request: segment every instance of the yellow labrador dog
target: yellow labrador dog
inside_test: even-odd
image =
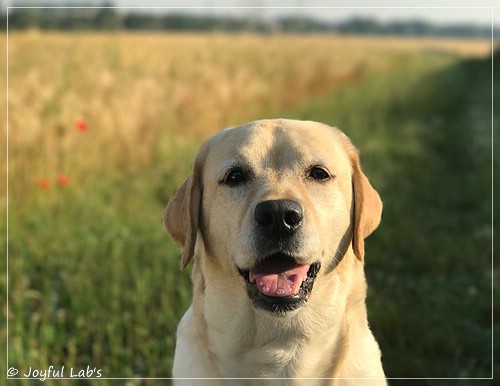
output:
[[[181,262],[182,269],[193,259],[192,277],[194,288],[192,305],[183,317],[178,328],[173,373],[175,385],[386,385],[380,350],[368,326],[365,303],[366,289],[364,270],[364,240],[380,223],[382,206],[379,196],[361,170],[356,149],[345,134],[335,128],[316,122],[277,119],[258,121],[225,130],[208,139],[199,150],[191,174],[174,194],[165,210],[164,227],[173,239],[184,247]]]

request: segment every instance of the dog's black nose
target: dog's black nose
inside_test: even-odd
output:
[[[292,234],[301,226],[303,218],[303,211],[301,205],[294,201],[284,199],[286,200],[270,200],[259,203],[255,208],[254,217],[259,227],[267,236],[279,237]]]

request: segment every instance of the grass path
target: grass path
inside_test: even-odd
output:
[[[368,241],[367,270],[370,290],[368,299],[370,320],[382,347],[386,372],[390,377],[472,377],[491,377],[491,315],[491,209],[491,60],[470,60],[455,62],[426,74],[421,72],[422,62],[417,59],[396,72],[356,87],[351,87],[298,111],[296,115],[301,118],[322,117],[325,121],[335,123],[349,132],[361,149],[365,169],[382,196],[385,205],[380,229]],[[434,384],[423,380],[418,385]],[[357,107],[345,109],[344,104]],[[456,381],[440,383],[453,385]],[[498,143],[494,144],[498,155]]]

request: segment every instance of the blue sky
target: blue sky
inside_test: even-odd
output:
[[[270,18],[286,15],[299,15],[310,16],[330,21],[337,21],[356,16],[373,17],[380,21],[420,19],[439,24],[460,23],[491,25],[492,17],[495,25],[500,24],[500,2],[493,0],[398,0],[335,0],[331,1],[321,0],[285,0],[279,1],[261,0],[95,0],[2,0],[3,6],[36,5],[48,3],[58,5],[79,5],[83,4],[100,5],[106,2],[122,7],[193,7],[189,9],[184,8],[183,12],[201,13],[205,14],[239,16],[249,15],[253,17]],[[153,12],[164,12],[176,10],[174,8],[166,9],[149,9],[142,9],[142,11]]]

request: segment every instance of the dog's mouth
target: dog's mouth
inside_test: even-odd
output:
[[[241,276],[245,279],[248,295],[254,302],[257,307],[274,312],[285,312],[293,310],[303,305],[307,302],[315,280],[320,268],[321,264],[318,262],[310,264],[303,264],[299,263],[291,256],[281,253],[277,253],[267,257],[250,270],[246,270],[238,269]]]

